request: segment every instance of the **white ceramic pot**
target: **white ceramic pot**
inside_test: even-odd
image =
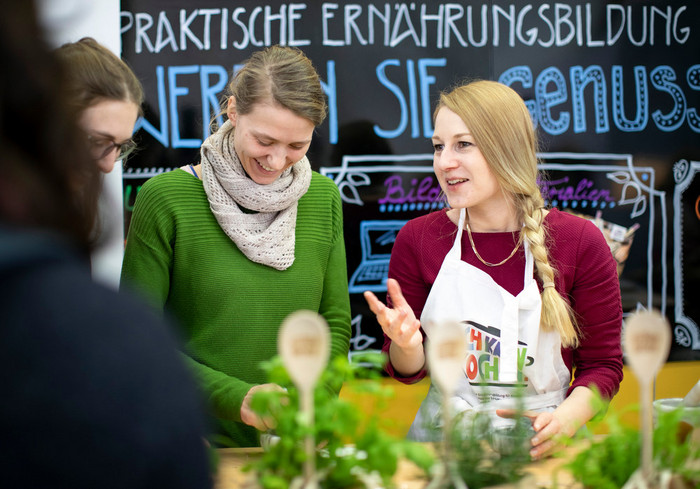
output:
[[[665,398],[661,399],[657,399],[653,403],[655,420],[659,413],[669,412],[679,408],[683,410],[683,415],[682,420],[695,428],[700,428],[700,406],[687,407],[682,405],[683,398]]]

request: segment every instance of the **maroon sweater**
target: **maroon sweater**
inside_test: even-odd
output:
[[[600,230],[590,221],[554,209],[549,212],[544,221],[551,265],[556,269],[555,283],[557,290],[569,300],[578,317],[578,324],[582,333],[580,345],[577,349],[562,349],[563,360],[575,377],[568,393],[577,386],[595,386],[605,398],[610,398],[617,393],[623,374],[621,340],[622,311],[619,282],[614,258]],[[444,209],[409,221],[400,231],[392,250],[389,277],[397,280],[408,303],[419,319],[429,293],[445,257],[454,242],[457,226],[449,220]],[[502,287],[515,296],[522,291],[525,262],[523,247],[506,263],[497,267],[487,267],[476,258],[465,230],[462,236],[462,259],[487,273]],[[519,233],[472,233],[476,248],[483,259],[496,264],[510,254],[519,237]],[[390,362],[385,368],[391,376],[405,383],[414,383],[426,376],[425,369],[411,377],[402,377],[395,372]],[[388,352],[391,341],[386,335],[382,351]]]

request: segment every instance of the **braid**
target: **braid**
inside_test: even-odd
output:
[[[545,230],[542,224],[544,219],[544,210],[541,202],[535,202],[542,199],[538,193],[534,198],[528,197],[524,198],[520,204],[522,209],[524,226],[523,231],[528,242],[535,262],[536,272],[542,283],[554,283],[555,269],[550,265],[545,241]],[[554,287],[545,287],[541,295],[542,299],[541,327],[545,331],[557,331],[561,338],[562,346],[567,347],[577,347],[579,340],[574,315],[569,305]]]

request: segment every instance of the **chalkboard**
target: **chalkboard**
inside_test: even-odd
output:
[[[121,21],[123,56],[142,80],[146,93],[145,116],[138,121],[136,136],[142,148],[124,171],[125,227],[141,184],[156,173],[199,161],[198,147],[209,133],[209,121],[219,112],[219,98],[231,73],[254,51],[275,43],[298,46],[312,59],[322,78],[329,105],[329,117],[317,131],[308,154],[313,168],[337,182],[343,199],[353,322],[352,352],[381,348],[382,334],[361,295],[363,289],[385,294],[385,269],[396,232],[406,220],[444,206],[431,165],[432,114],[439,92],[467,79],[495,79],[513,87],[526,101],[541,140],[541,167],[549,176],[543,191],[547,201],[561,209],[584,215],[600,225],[618,259],[624,313],[655,307],[670,318],[674,335],[670,360],[700,360],[700,313],[696,291],[700,276],[700,137],[700,5],[697,1],[571,2],[319,2],[295,3],[210,0],[122,0]]]

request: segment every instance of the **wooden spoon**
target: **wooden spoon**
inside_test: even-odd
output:
[[[453,461],[452,450],[450,440],[452,420],[452,414],[450,410],[450,399],[454,394],[460,377],[464,375],[464,367],[467,344],[466,332],[463,325],[456,321],[445,321],[431,325],[426,346],[426,358],[430,372],[431,380],[435,382],[442,395],[443,437],[443,462],[444,466],[440,475],[430,483],[429,487],[446,487],[451,484],[456,489],[467,489],[466,485],[459,475]]]
[[[278,338],[278,350],[284,365],[300,394],[300,410],[303,417],[313,428],[314,420],[314,404],[313,400],[314,388],[322,372],[327,365],[330,353],[330,336],[327,324],[323,317],[314,312],[304,310],[300,310],[289,315],[282,324]],[[315,472],[315,444],[312,428],[310,433],[305,440],[305,446],[306,458],[304,464],[304,476],[306,488],[318,487]]]
[[[656,311],[639,311],[630,316],[625,323],[623,341],[623,346],[627,362],[637,378],[640,386],[640,408],[642,443],[641,452],[641,465],[643,478],[649,481],[652,476],[652,383],[657,373],[665,362],[669,354],[671,341],[670,326],[666,318]]]

